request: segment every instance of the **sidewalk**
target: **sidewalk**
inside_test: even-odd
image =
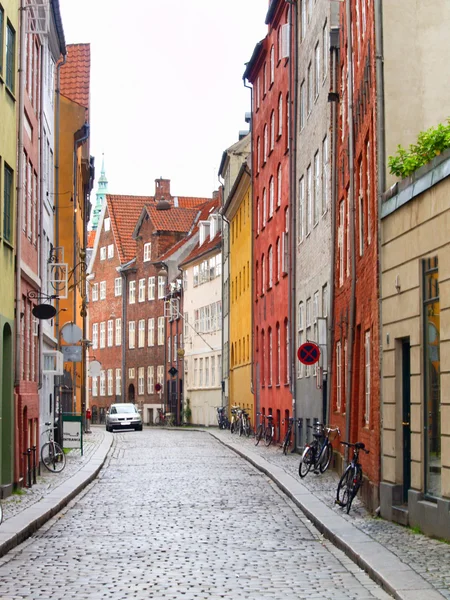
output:
[[[24,488],[19,496],[15,494],[2,500],[3,514],[3,522],[0,526],[0,557],[29,537],[47,521],[55,515],[89,484],[96,477],[104,462],[113,441],[113,434],[105,432],[104,426],[93,426],[91,434],[85,434],[84,439],[83,457],[80,450],[72,450],[68,455],[65,469],[59,473],[52,473],[41,467],[41,475],[37,477],[37,483],[30,488]]]
[[[233,435],[228,431],[210,429],[209,433],[250,462],[274,481],[301,509],[322,534],[342,550],[387,591],[400,600],[436,600],[444,598],[450,599],[450,545],[413,532],[412,530],[370,515],[359,500],[355,498],[349,516],[335,503],[336,491],[339,479],[336,473],[330,471],[322,475],[316,475],[311,472],[303,479],[299,479],[298,470],[300,457],[297,453],[284,456],[279,446],[265,447],[263,441],[256,447],[253,439]]]

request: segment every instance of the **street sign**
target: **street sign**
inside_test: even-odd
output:
[[[70,345],[72,346],[61,346],[61,350],[63,354],[64,358],[64,362],[82,362],[81,346]]]
[[[299,361],[303,364],[308,365],[312,365],[318,362],[320,357],[320,349],[318,345],[312,342],[306,342],[301,345],[298,349],[297,354]]]
[[[168,370],[169,374],[173,377],[177,374],[178,370],[174,367],[173,366]]]
[[[82,338],[82,331],[79,326],[72,322],[66,322],[61,328],[61,335],[64,341],[69,344],[75,344],[79,342]]]
[[[155,389],[157,392],[161,391],[162,387],[160,383],[159,382],[155,384]]]

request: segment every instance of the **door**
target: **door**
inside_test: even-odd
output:
[[[408,491],[411,485],[411,436],[410,415],[411,411],[410,400],[410,380],[411,376],[410,365],[410,341],[408,339],[403,341],[402,346],[402,414],[403,460],[403,499],[404,503],[408,503]]]

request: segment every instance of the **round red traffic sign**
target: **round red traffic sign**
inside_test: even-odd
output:
[[[155,384],[155,389],[158,393],[162,388],[162,387],[160,383],[159,382]]]
[[[299,361],[303,364],[308,365],[312,365],[319,361],[320,355],[320,349],[318,345],[312,342],[304,342],[298,349],[297,354]]]

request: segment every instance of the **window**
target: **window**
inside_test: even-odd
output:
[[[261,227],[261,214],[260,201],[259,196],[256,201],[256,226],[257,230],[256,231],[257,235],[259,235]]]
[[[325,21],[322,34],[322,53],[323,75],[323,80],[325,80],[327,75],[328,65],[329,47],[328,32],[327,25],[327,21]]]
[[[129,304],[134,304],[136,299],[136,293],[135,295],[136,289],[136,282],[135,280],[129,282]]]
[[[138,370],[138,395],[143,395],[144,393],[144,374],[145,372],[144,367],[139,367]]]
[[[165,294],[165,276],[158,276],[158,298],[160,299],[164,298]]]
[[[96,397],[97,395],[98,397],[98,378],[96,377],[92,377],[92,395]],[[1,42],[1,38],[0,36],[0,40]]]
[[[138,301],[141,302],[145,301],[146,282],[145,278],[141,278],[143,279],[139,279],[138,296]]]
[[[106,247],[101,247],[100,250],[100,259],[101,261],[106,260]]]
[[[304,177],[301,177],[299,184],[299,204],[298,227],[298,243],[302,242],[304,238],[304,226],[305,204],[305,186]]]
[[[13,92],[15,91],[15,32],[10,23],[7,21],[6,34],[6,59],[5,64],[6,68],[5,77],[6,86]]]
[[[199,387],[203,387],[203,358],[199,358],[199,381],[198,383]]]
[[[328,141],[326,135],[322,143],[322,214],[326,213],[328,202]]]
[[[281,336],[280,327],[279,323],[277,323],[276,328],[277,341],[276,370],[276,380],[275,378],[276,385],[280,385],[281,362]]]
[[[370,246],[371,242],[371,229],[372,225],[371,220],[371,164],[370,156],[371,158],[370,143],[369,139],[366,144],[366,182],[367,214],[367,242]]]
[[[341,354],[341,342],[339,341],[336,345],[336,408],[337,412],[340,412],[342,407],[342,368],[341,359],[342,361]]]
[[[128,378],[130,379],[134,379],[135,377],[135,368],[129,368],[128,373]]]
[[[154,300],[155,298],[155,277],[153,276],[148,278],[148,300]]]
[[[111,225],[111,220],[108,216],[104,221],[104,231],[106,232],[110,231]]]
[[[13,199],[13,180],[14,178],[12,169],[5,163],[4,166],[4,188],[3,203],[4,201],[3,210],[3,237],[9,242],[13,241],[12,205]],[[0,51],[0,66],[2,56]],[[0,18],[0,26],[2,22]],[[0,35],[0,42],[2,41]]]
[[[359,215],[359,253],[361,257],[364,253],[364,219],[364,199],[363,176],[363,170],[362,159],[359,163],[358,174],[359,191],[358,195]]]
[[[275,52],[273,44],[270,51],[270,83],[271,85],[274,81],[275,65]]]
[[[300,127],[301,131],[304,127],[306,122],[307,109],[306,100],[306,87],[305,80],[303,80],[300,87]]]
[[[206,357],[205,360],[205,387],[209,387],[210,383],[210,372],[209,357]]]
[[[130,350],[135,348],[135,321],[130,321],[129,324],[129,346]]]
[[[314,54],[315,65],[315,69],[314,76],[315,74],[314,84],[314,88],[315,98],[317,98],[319,94],[321,80],[320,65],[321,60],[320,53],[320,47],[318,42],[315,47]]]
[[[116,395],[119,396],[121,395],[121,391],[122,385],[121,369],[119,368],[118,367],[115,371],[116,387]]]
[[[322,316],[327,319],[328,313],[328,287],[326,283],[322,288]]]
[[[164,317],[158,317],[158,334],[157,332],[158,340],[158,345],[164,345]]]
[[[117,318],[115,321],[115,345],[120,347],[121,343],[122,333],[122,329],[121,318]]]
[[[264,295],[266,284],[265,262],[265,258],[264,255],[262,255],[261,262],[261,295]]]
[[[269,328],[268,333],[268,385],[271,386],[272,384],[273,358],[273,347],[272,330],[273,329]]]
[[[105,348],[106,328],[106,324],[105,322],[101,322],[100,325],[100,348]]]
[[[263,140],[263,164],[267,162],[268,152],[268,129],[267,124],[264,125]]]
[[[107,372],[107,390],[108,396],[112,396],[113,394],[113,369],[108,369]]]
[[[122,295],[122,278],[120,277],[116,278],[115,277],[114,294],[117,297]]]
[[[108,259],[110,259],[114,257],[114,246],[113,244],[109,244],[107,248],[108,252]]]
[[[106,298],[106,281],[102,281],[101,283],[100,281],[100,300],[105,300]]]
[[[266,94],[267,90],[267,65],[265,61],[263,68],[263,98]]]
[[[266,188],[264,188],[263,191],[262,211],[262,227],[264,228],[266,224],[267,214],[267,199]]]
[[[311,63],[309,63],[307,71],[307,112],[308,116],[310,114],[312,110],[313,98],[313,90],[312,71],[312,67]]]
[[[282,134],[283,126],[283,101],[282,94],[279,95],[278,104],[278,136],[279,138]]]
[[[273,217],[274,207],[274,179],[272,175],[269,182],[269,217]]]
[[[339,261],[339,285],[342,286],[344,277],[344,201],[342,200],[339,205],[339,212],[338,235],[338,239]]]
[[[145,243],[144,246],[144,254],[143,261],[146,262],[151,260],[151,243]]]
[[[100,373],[100,396],[105,396],[106,394],[106,374],[104,370],[103,369]]]
[[[280,280],[281,276],[281,244],[280,239],[278,236],[276,243],[276,279],[277,283]]]
[[[148,366],[147,369],[147,393],[150,394],[154,394],[155,390],[154,389],[154,366]]]
[[[319,215],[321,206],[319,201],[320,195],[319,196],[320,188],[320,180],[321,174],[320,167],[319,154],[318,150],[314,156],[314,225],[318,225],[317,224],[319,220]]]
[[[272,111],[270,119],[270,148],[271,152],[274,148],[275,134],[275,115],[274,111]]]
[[[367,427],[370,421],[371,399],[371,346],[370,331],[365,331],[365,340],[364,344],[365,352],[365,423]]]
[[[260,163],[260,138],[258,135],[257,141],[257,145],[256,160],[257,164],[256,165],[256,172],[259,173]]]
[[[98,301],[99,293],[99,288],[98,283],[94,283],[92,286],[92,301]]]
[[[273,287],[273,250],[272,246],[270,246],[268,252],[268,287],[271,288]]]
[[[213,388],[216,384],[216,373],[215,356],[211,356],[211,385]]]
[[[259,108],[260,104],[260,80],[258,77],[256,84],[256,105],[257,109]]]
[[[306,202],[306,235],[310,234],[312,227],[312,209],[311,205],[312,199],[312,178],[311,165],[309,165],[307,169],[307,179]]]
[[[92,347],[93,349],[97,349],[98,347],[98,323],[93,323],[92,330],[92,341],[93,345]]]
[[[281,164],[278,165],[277,174],[277,207],[281,207],[282,189],[282,168]]]
[[[148,331],[148,346],[154,346],[155,338],[155,319],[153,318],[149,318],[147,327]]]
[[[3,51],[4,39],[3,35],[4,27],[4,11],[0,5],[0,75],[4,74],[3,73]]]
[[[138,323],[138,347],[142,349],[145,345],[145,319],[140,319]]]
[[[306,4],[307,0],[300,0],[301,5],[300,6],[300,18],[301,22],[300,33],[300,41],[303,41],[305,37],[306,33],[307,22],[306,9]]]
[[[298,306],[297,329],[297,336],[298,348],[302,345],[304,341],[303,333],[304,327],[304,303],[300,302]],[[297,367],[297,378],[303,378],[303,367],[302,363],[298,360]]]
[[[107,334],[107,345],[108,347],[112,347],[113,345],[113,321],[111,318],[109,321],[108,319]]]

